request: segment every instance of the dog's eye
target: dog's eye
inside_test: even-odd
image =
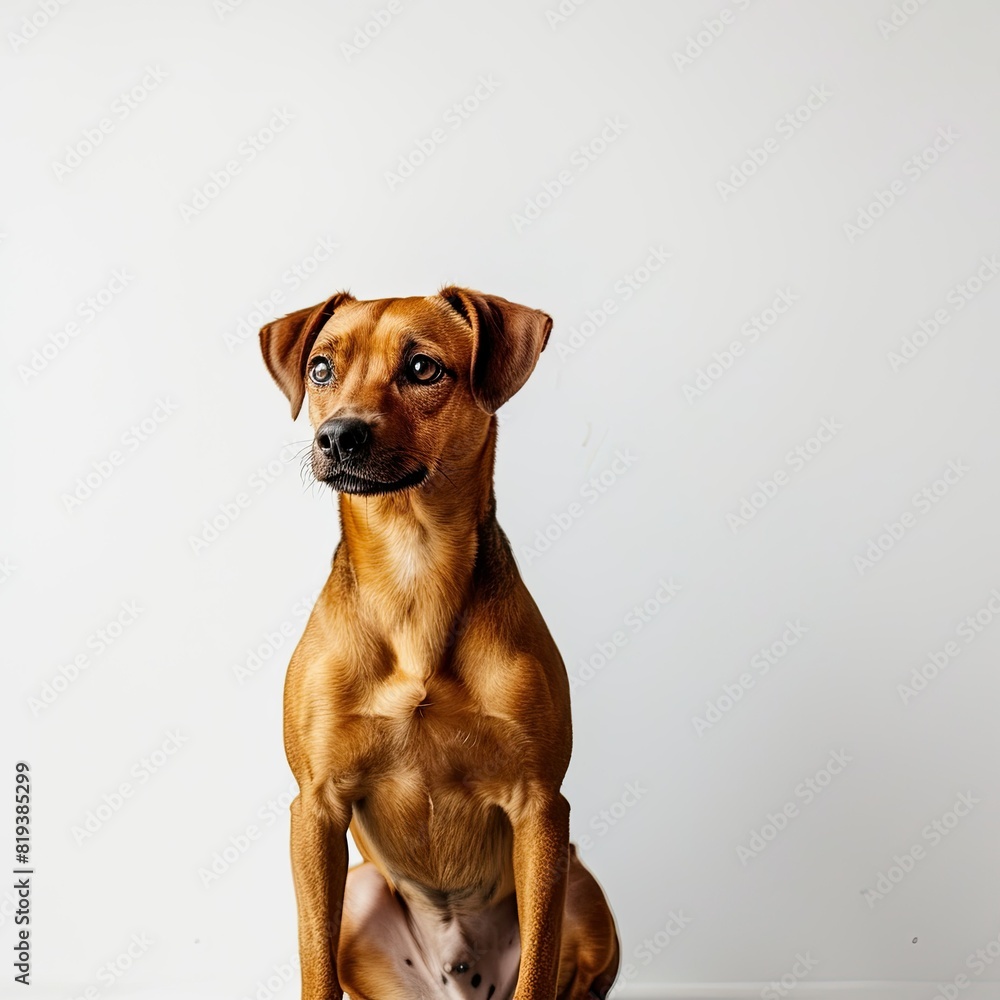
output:
[[[444,370],[440,364],[426,355],[418,354],[411,357],[407,365],[407,374],[412,381],[423,384],[429,384],[437,381],[442,375]]]
[[[327,358],[320,356],[313,359],[310,364],[309,373],[311,380],[318,385],[324,385],[330,382],[333,376],[332,366]]]

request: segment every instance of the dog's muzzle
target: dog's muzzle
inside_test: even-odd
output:
[[[428,470],[422,466],[408,472],[381,467],[373,455],[373,434],[371,426],[364,420],[354,417],[337,417],[325,421],[317,431],[314,444],[313,467],[316,477],[339,492],[363,495],[376,495],[395,492],[417,486],[426,478]]]

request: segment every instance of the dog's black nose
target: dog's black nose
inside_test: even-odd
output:
[[[323,423],[317,431],[316,442],[323,454],[330,458],[343,462],[350,458],[358,458],[363,456],[367,450],[370,440],[370,432],[368,424],[363,420],[356,418],[331,418]]]

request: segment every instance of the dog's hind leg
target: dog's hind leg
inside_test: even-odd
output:
[[[601,888],[594,877],[578,858],[575,847],[571,845],[567,890],[560,955],[559,1000],[603,1000],[617,977],[620,960],[620,949],[613,916]]]

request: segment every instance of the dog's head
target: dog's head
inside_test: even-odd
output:
[[[294,420],[306,398],[315,436],[311,453],[314,475],[340,492],[368,495],[384,494],[417,487],[435,475],[472,459],[491,415],[525,383],[548,339],[553,320],[543,312],[464,288],[446,287],[436,296],[360,301],[343,291],[324,302],[271,322],[259,332],[264,360],[274,380],[290,400]]]

